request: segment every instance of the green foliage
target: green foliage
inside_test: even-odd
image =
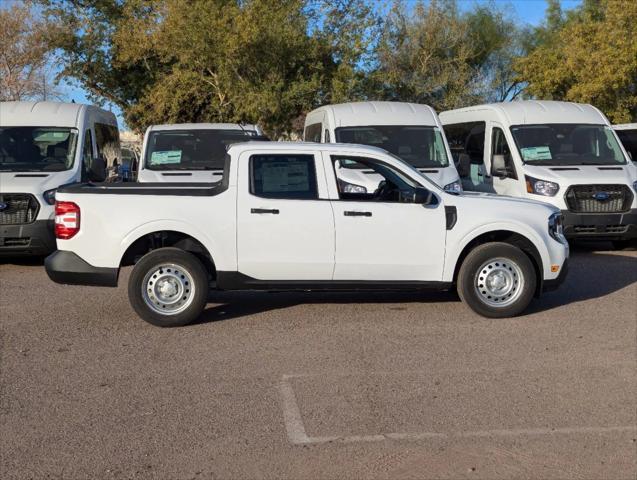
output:
[[[618,0],[590,0],[585,2],[556,26],[545,31],[543,42],[528,56],[520,58],[516,65],[518,78],[527,82],[526,92],[536,98],[562,100],[594,104],[599,108],[614,122],[628,122],[637,120],[637,2]]]

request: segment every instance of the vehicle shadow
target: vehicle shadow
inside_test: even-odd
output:
[[[459,302],[456,291],[432,291],[417,290],[413,291],[352,291],[330,292],[253,292],[249,291],[221,292],[213,292],[209,300],[217,305],[207,308],[193,325],[237,318],[279,309],[283,309],[304,304],[398,304],[390,309],[398,310],[405,309],[399,304],[410,303],[420,303],[418,304],[449,302]]]
[[[393,309],[400,309],[401,303],[421,303],[460,302],[457,293],[453,291],[363,292],[358,291],[348,292],[216,292],[211,295],[210,302],[218,304],[206,309],[195,324],[200,324],[237,318],[279,309],[283,309],[303,304],[398,304]],[[524,315],[536,313],[577,302],[599,298],[622,289],[637,282],[637,257],[615,252],[597,251],[592,247],[577,248],[572,254],[569,265],[569,273],[564,283],[555,291],[544,294],[539,300],[534,300]]]

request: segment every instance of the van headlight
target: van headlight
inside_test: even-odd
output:
[[[552,182],[544,180],[537,179],[529,176],[525,176],[527,191],[528,193],[546,196],[555,196],[559,190],[559,184]]]
[[[341,193],[350,193],[363,194],[367,193],[366,187],[354,184],[349,183],[339,179],[339,184]]]
[[[43,193],[43,196],[46,202],[50,205],[54,205],[55,203],[55,197],[56,189],[50,189],[52,190],[48,190]]]
[[[462,185],[459,179],[455,181],[448,184],[443,187],[444,191],[452,193],[462,193],[463,191]]]
[[[563,233],[563,215],[559,212],[555,212],[549,217],[548,222],[548,230],[551,237],[560,243],[566,244],[567,241]]]

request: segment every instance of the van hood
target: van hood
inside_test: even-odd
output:
[[[482,199],[491,202],[504,202],[510,204],[529,205],[533,205],[546,207],[556,212],[561,211],[555,206],[547,203],[532,199],[526,198],[501,195],[493,193],[465,191],[464,192],[456,196],[461,198],[465,198],[469,201],[474,201],[477,199]]]
[[[44,191],[53,189],[65,184],[72,183],[75,174],[73,170],[58,172],[0,172],[0,193],[30,193],[36,195],[39,199]]]
[[[610,165],[606,166],[598,165],[549,166],[538,166],[526,164],[524,168],[526,174],[538,179],[556,182],[562,185],[599,183],[597,184],[631,184],[637,180],[637,170],[632,162],[625,165]]]

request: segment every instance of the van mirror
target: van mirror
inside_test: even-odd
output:
[[[94,182],[104,182],[106,179],[106,159],[101,155],[92,160],[88,173],[88,177],[89,181]]]
[[[415,187],[414,189],[406,190],[401,190],[399,197],[401,203],[410,203],[427,205],[431,203],[433,196],[432,192],[427,189],[423,187]]]
[[[491,176],[496,176],[502,178],[508,178],[508,173],[506,167],[506,162],[505,155],[492,155]]]

